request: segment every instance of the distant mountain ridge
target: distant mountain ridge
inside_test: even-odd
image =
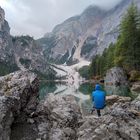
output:
[[[124,14],[129,6],[133,1],[133,0],[124,0],[112,9],[108,11],[92,5],[90,6],[80,15],[72,17],[63,22],[63,23],[56,26],[51,33],[47,33],[44,37],[38,40],[38,41],[43,48],[44,49],[44,53],[47,59],[52,62],[59,63],[66,63],[68,64],[80,59],[81,58],[85,58],[89,60],[94,56],[97,54],[101,54],[105,48],[107,48],[112,41],[113,44],[116,40],[119,34],[119,25]],[[140,1],[138,0],[134,0],[137,6],[140,7]]]

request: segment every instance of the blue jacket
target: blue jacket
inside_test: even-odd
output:
[[[105,92],[101,90],[101,88],[99,84],[96,84],[95,89],[96,90],[92,92],[92,100],[94,104],[94,107],[97,109],[103,109],[105,106]]]

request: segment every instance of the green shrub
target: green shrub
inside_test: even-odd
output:
[[[0,76],[3,76],[15,71],[19,70],[18,66],[16,64],[12,64],[9,62],[0,62]]]

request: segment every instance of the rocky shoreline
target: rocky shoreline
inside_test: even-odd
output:
[[[107,101],[108,105],[102,112],[102,116],[99,118],[96,117],[96,114],[84,116],[81,112],[80,107],[76,101],[75,97],[71,95],[61,96],[63,95],[55,95],[51,94],[47,96],[44,100],[39,102],[38,97],[38,87],[39,82],[36,75],[28,71],[19,71],[10,74],[0,78],[0,140],[94,140],[121,140],[125,139],[130,140],[140,140],[140,102],[139,98],[132,101],[130,98],[125,98],[117,96],[112,96],[108,97]]]

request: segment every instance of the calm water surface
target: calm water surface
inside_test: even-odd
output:
[[[79,88],[77,89],[72,86],[73,85],[69,85],[62,83],[46,82],[41,82],[40,84],[40,88],[39,92],[40,94],[40,98],[41,100],[45,98],[46,95],[50,93],[51,94],[70,95],[68,94],[73,95],[75,96],[77,101],[82,108],[84,108],[84,110],[88,110],[88,111],[92,108],[91,95],[91,94],[94,89],[94,85],[90,83],[87,83],[81,84]],[[131,92],[130,93],[129,87],[125,86],[110,86],[104,87],[102,84],[102,88],[106,93],[106,95],[113,95],[128,96],[134,98],[134,94],[133,96]]]

